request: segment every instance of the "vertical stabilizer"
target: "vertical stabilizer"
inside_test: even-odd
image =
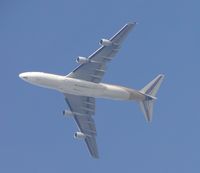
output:
[[[144,100],[140,102],[140,106],[144,114],[147,121],[150,122],[152,121],[153,107],[154,103],[156,99],[156,97],[155,96],[158,91],[158,89],[159,89],[162,82],[164,78],[164,75],[161,74],[159,75],[149,83],[142,89],[141,88],[140,93],[144,94],[146,96],[145,100]]]

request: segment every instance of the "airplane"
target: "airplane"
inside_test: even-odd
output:
[[[74,138],[79,139],[85,140],[89,152],[93,158],[99,158],[99,155],[96,142],[96,136],[97,134],[95,124],[93,117],[95,113],[95,98],[100,98],[118,100],[127,100],[139,102],[142,110],[146,118],[147,122],[152,122],[152,117],[153,105],[156,98],[155,96],[164,78],[164,74],[160,74],[143,88],[141,90],[137,90],[121,86],[114,85],[103,83],[101,83],[103,77],[106,71],[106,67],[107,63],[111,61],[117,53],[121,47],[122,43],[132,29],[136,25],[136,22],[128,23],[119,30],[114,36],[109,39],[101,39],[99,43],[102,46],[98,49],[88,57],[83,57],[79,56],[75,61],[80,65],[67,75],[62,76],[62,75],[51,74],[42,72],[25,72],[18,75],[23,80],[31,84],[46,88],[52,89],[60,92],[64,94],[65,100],[68,105],[69,109],[63,111],[63,115],[69,116],[73,117],[78,127],[79,131],[74,134]]]

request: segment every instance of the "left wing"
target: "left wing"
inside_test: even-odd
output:
[[[67,77],[69,77],[84,80],[92,82],[98,83],[101,81],[106,69],[106,66],[107,62],[108,62],[113,59],[113,58],[119,50],[122,43],[136,23],[136,22],[132,23],[129,23],[127,24],[123,27],[112,37],[108,40],[106,40],[112,44],[108,45],[104,45],[102,46],[92,54],[88,57],[89,62],[79,65],[77,68],[67,75]]]
[[[91,97],[82,96],[78,96],[69,94],[63,94],[65,95],[65,99],[71,111],[81,133],[83,133],[85,136],[85,141],[90,153],[93,156],[91,157],[97,158],[99,157],[97,148],[96,139],[96,129],[94,119],[92,118],[92,114],[93,116],[95,112],[95,99]]]

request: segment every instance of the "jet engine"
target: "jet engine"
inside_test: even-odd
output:
[[[63,115],[69,116],[73,116],[73,112],[69,110],[63,110]]]
[[[84,64],[89,62],[89,59],[88,58],[79,56],[76,60],[76,62],[80,64]]]
[[[105,39],[101,39],[99,43],[100,45],[105,46],[111,46],[112,45],[112,41]]]
[[[87,136],[83,133],[81,132],[77,132],[74,134],[74,138],[77,139],[85,139],[86,137]]]

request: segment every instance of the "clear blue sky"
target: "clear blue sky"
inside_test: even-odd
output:
[[[42,173],[91,172],[100,173],[104,172],[149,173],[177,173],[200,172],[200,134],[199,92],[200,84],[200,58],[199,45],[200,35],[199,10],[200,2],[196,0],[170,0],[166,1],[156,0],[103,0],[99,1],[85,0],[76,0],[72,1],[64,0],[57,1],[49,0],[24,0],[12,1],[0,0],[0,75],[1,79],[0,140],[0,173]],[[159,98],[155,105],[153,123],[147,124],[137,104],[130,102],[123,102],[97,99],[97,108],[95,119],[98,132],[97,140],[100,154],[100,160],[91,159],[83,141],[74,140],[73,135],[77,129],[73,120],[62,116],[61,111],[66,108],[62,94],[30,85],[18,78],[18,73],[26,71],[42,71],[66,75],[77,66],[75,60],[77,56],[88,56],[99,47],[98,42],[101,38],[109,38],[128,21],[137,21],[138,25],[130,34],[119,53],[109,66],[103,82],[113,83],[140,89],[159,73],[164,73],[166,78],[158,94]]]

